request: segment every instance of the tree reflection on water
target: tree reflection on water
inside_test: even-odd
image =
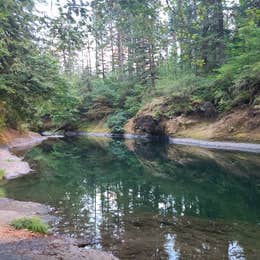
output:
[[[111,251],[122,259],[193,259],[242,259],[247,256],[252,257],[259,255],[260,241],[259,219],[260,209],[257,205],[260,200],[259,177],[260,164],[258,156],[251,154],[223,152],[186,147],[177,147],[163,143],[156,143],[137,140],[117,141],[106,139],[81,138],[59,141],[48,141],[30,151],[25,157],[36,170],[37,174],[7,183],[4,187],[7,196],[24,200],[31,200],[49,204],[55,208],[55,214],[60,217],[54,225],[54,231],[83,239],[90,247],[99,248]]]

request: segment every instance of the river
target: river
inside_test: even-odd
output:
[[[260,155],[251,153],[213,150],[146,140],[113,140],[109,138],[82,136],[47,141],[25,153],[25,158],[34,170],[34,174],[2,183],[0,187],[0,195],[20,200],[40,202],[50,205],[58,219],[53,225],[53,232],[81,239],[88,247],[110,251],[121,259],[256,259],[260,254]]]

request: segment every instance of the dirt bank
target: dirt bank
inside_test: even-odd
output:
[[[212,117],[207,117],[203,114],[195,113],[188,115],[183,114],[177,115],[168,111],[169,104],[162,98],[157,98],[142,108],[135,117],[129,120],[125,126],[125,132],[130,133],[143,133],[151,129],[155,129],[157,124],[163,129],[165,133],[171,137],[190,138],[205,140],[237,141],[260,143],[260,111],[258,108],[254,109],[250,108],[238,108],[223,114],[215,115]]]

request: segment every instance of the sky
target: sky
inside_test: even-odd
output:
[[[36,4],[36,10],[42,15],[48,16],[49,17],[54,18],[59,15],[58,8],[58,4],[63,5],[67,3],[67,0],[39,0],[39,3]],[[86,65],[86,60],[87,50],[82,49],[84,50],[78,52],[78,63],[81,64]],[[92,63],[92,70],[95,69],[95,57],[94,46],[91,47],[90,52]],[[161,14],[163,19],[165,20],[165,15],[163,14]],[[91,0],[84,0],[87,2],[91,2]],[[108,53],[106,54],[109,56],[112,54]],[[106,58],[110,59],[109,57]]]
[[[36,6],[37,11],[48,16],[54,17],[58,15],[58,8],[57,4],[60,3],[62,5],[66,3],[68,1],[66,0],[44,0],[46,1],[41,1],[41,3],[37,3]]]
[[[48,16],[49,17],[54,18],[59,15],[58,8],[58,4],[63,5],[67,3],[67,0],[44,0],[36,4],[36,10],[42,15]],[[85,67],[87,58],[86,59],[87,51],[88,50],[84,50],[83,48],[83,50],[78,52],[77,56],[78,64],[83,64]],[[91,60],[93,61],[92,64],[92,70],[94,69],[95,59],[95,54],[92,48],[91,50]]]

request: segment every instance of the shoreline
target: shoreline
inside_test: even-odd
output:
[[[112,260],[119,260],[111,253],[98,250],[81,248],[80,241],[74,240],[61,235],[56,235],[50,234],[44,235],[32,232],[25,229],[17,230],[10,226],[12,220],[23,217],[28,217],[39,216],[46,224],[54,221],[55,217],[50,214],[50,207],[39,203],[28,201],[18,201],[4,197],[0,199],[0,255],[6,259],[20,259],[21,257],[24,259],[39,259],[39,254],[42,259],[73,259],[74,256],[77,259],[89,259]],[[20,150],[21,149],[29,149],[39,144],[49,138],[56,138],[62,136],[43,136],[30,132],[28,134],[21,136],[17,133],[15,138],[9,138],[8,142],[0,143],[0,169],[5,170],[4,177],[5,179],[10,180],[30,173],[32,170],[27,162],[23,161],[23,158],[17,156],[12,153],[12,149]],[[32,247],[38,249],[33,251]]]
[[[57,257],[66,256],[71,257],[72,255],[80,259],[89,259],[85,256],[97,257],[93,259],[102,259],[107,260],[118,259],[112,255],[112,254],[91,249],[80,248],[81,246],[76,241],[70,241],[68,238],[61,235],[55,236],[51,235],[43,236],[37,236],[28,231],[22,230],[23,231],[18,231],[10,227],[7,222],[2,223],[0,222],[0,254],[4,253],[8,257],[17,256],[24,252],[24,257],[35,257],[34,253],[30,251],[31,246],[38,248],[41,253],[44,257],[50,257],[49,253],[58,255]],[[212,149],[229,150],[234,150],[246,152],[260,153],[260,144],[248,143],[226,142],[197,140],[188,138],[173,138],[165,136],[164,137],[147,135],[131,134],[118,135],[107,133],[72,132],[67,136],[90,136],[97,137],[135,139],[158,141],[162,140],[172,145],[176,144],[201,147]],[[9,152],[12,156],[12,149],[16,148],[21,149],[29,149],[47,139],[53,137],[57,138],[63,136],[41,136],[37,134],[34,137],[15,139],[1,147],[0,145],[0,161],[2,160],[1,151]],[[16,211],[18,207],[16,206],[12,209],[4,208],[6,209],[1,210],[1,203],[0,206],[0,218],[6,218],[9,222],[12,211]],[[24,203],[23,210],[26,210],[26,203],[34,203],[32,202],[19,202]],[[19,163],[29,163],[22,161],[21,157],[15,157],[20,159]],[[40,251],[43,247],[48,249],[44,251]],[[16,162],[8,161],[5,163],[18,163]],[[73,251],[67,251],[68,246]],[[57,250],[56,244],[59,244],[59,249]],[[14,214],[15,218],[20,216]],[[5,162],[9,158],[4,158]],[[33,210],[33,212],[38,212],[38,210]],[[4,237],[6,232],[8,237]],[[52,258],[56,260],[60,258]],[[28,216],[31,215],[27,212]]]
[[[172,144],[184,145],[189,146],[193,146],[205,148],[221,150],[234,151],[248,152],[255,153],[260,153],[260,144],[254,143],[236,142],[216,141],[212,141],[202,140],[190,138],[169,138],[169,143]]]
[[[26,229],[16,229],[10,226],[11,221],[23,217],[31,217],[36,216],[42,219],[46,223],[54,222],[55,218],[51,214],[51,208],[40,203],[20,201],[4,198],[0,198],[0,255],[6,259],[51,259],[55,260],[62,259],[89,259],[112,260],[119,260],[111,253],[93,249],[88,249],[82,248],[82,244],[81,241],[67,237],[63,235],[47,234],[41,234],[32,232]]]
[[[44,137],[36,136],[38,137],[27,136],[29,137],[20,137],[15,139],[10,142],[5,144],[0,147],[0,168],[2,171],[3,176],[2,177],[7,180],[9,180],[17,178],[30,173],[32,172],[32,170],[28,162],[24,161],[23,162],[23,157],[20,157],[16,155],[12,152],[12,149],[29,149],[39,144],[48,138]]]
[[[17,151],[30,149],[40,144],[44,141],[51,138],[59,138],[62,136],[41,136],[40,134],[32,132],[28,132],[24,134],[20,134],[20,133],[14,130],[7,130],[3,135],[8,137],[4,142],[0,143],[0,170],[2,170],[4,176],[2,176],[4,179],[9,180],[13,179],[29,174],[34,170],[30,166],[28,162],[22,160],[25,158],[16,155],[13,151]]]
[[[212,149],[232,151],[237,151],[255,153],[260,153],[260,144],[256,143],[237,142],[223,141],[218,141],[204,140],[189,138],[175,138],[168,136],[157,136],[138,134],[127,134],[129,133],[123,134],[102,133],[88,132],[81,131],[77,132],[69,132],[67,136],[71,137],[72,136],[83,136],[102,137],[120,139],[134,139],[153,140],[158,141],[156,140],[161,140],[166,141],[170,144],[201,147],[208,149]]]

